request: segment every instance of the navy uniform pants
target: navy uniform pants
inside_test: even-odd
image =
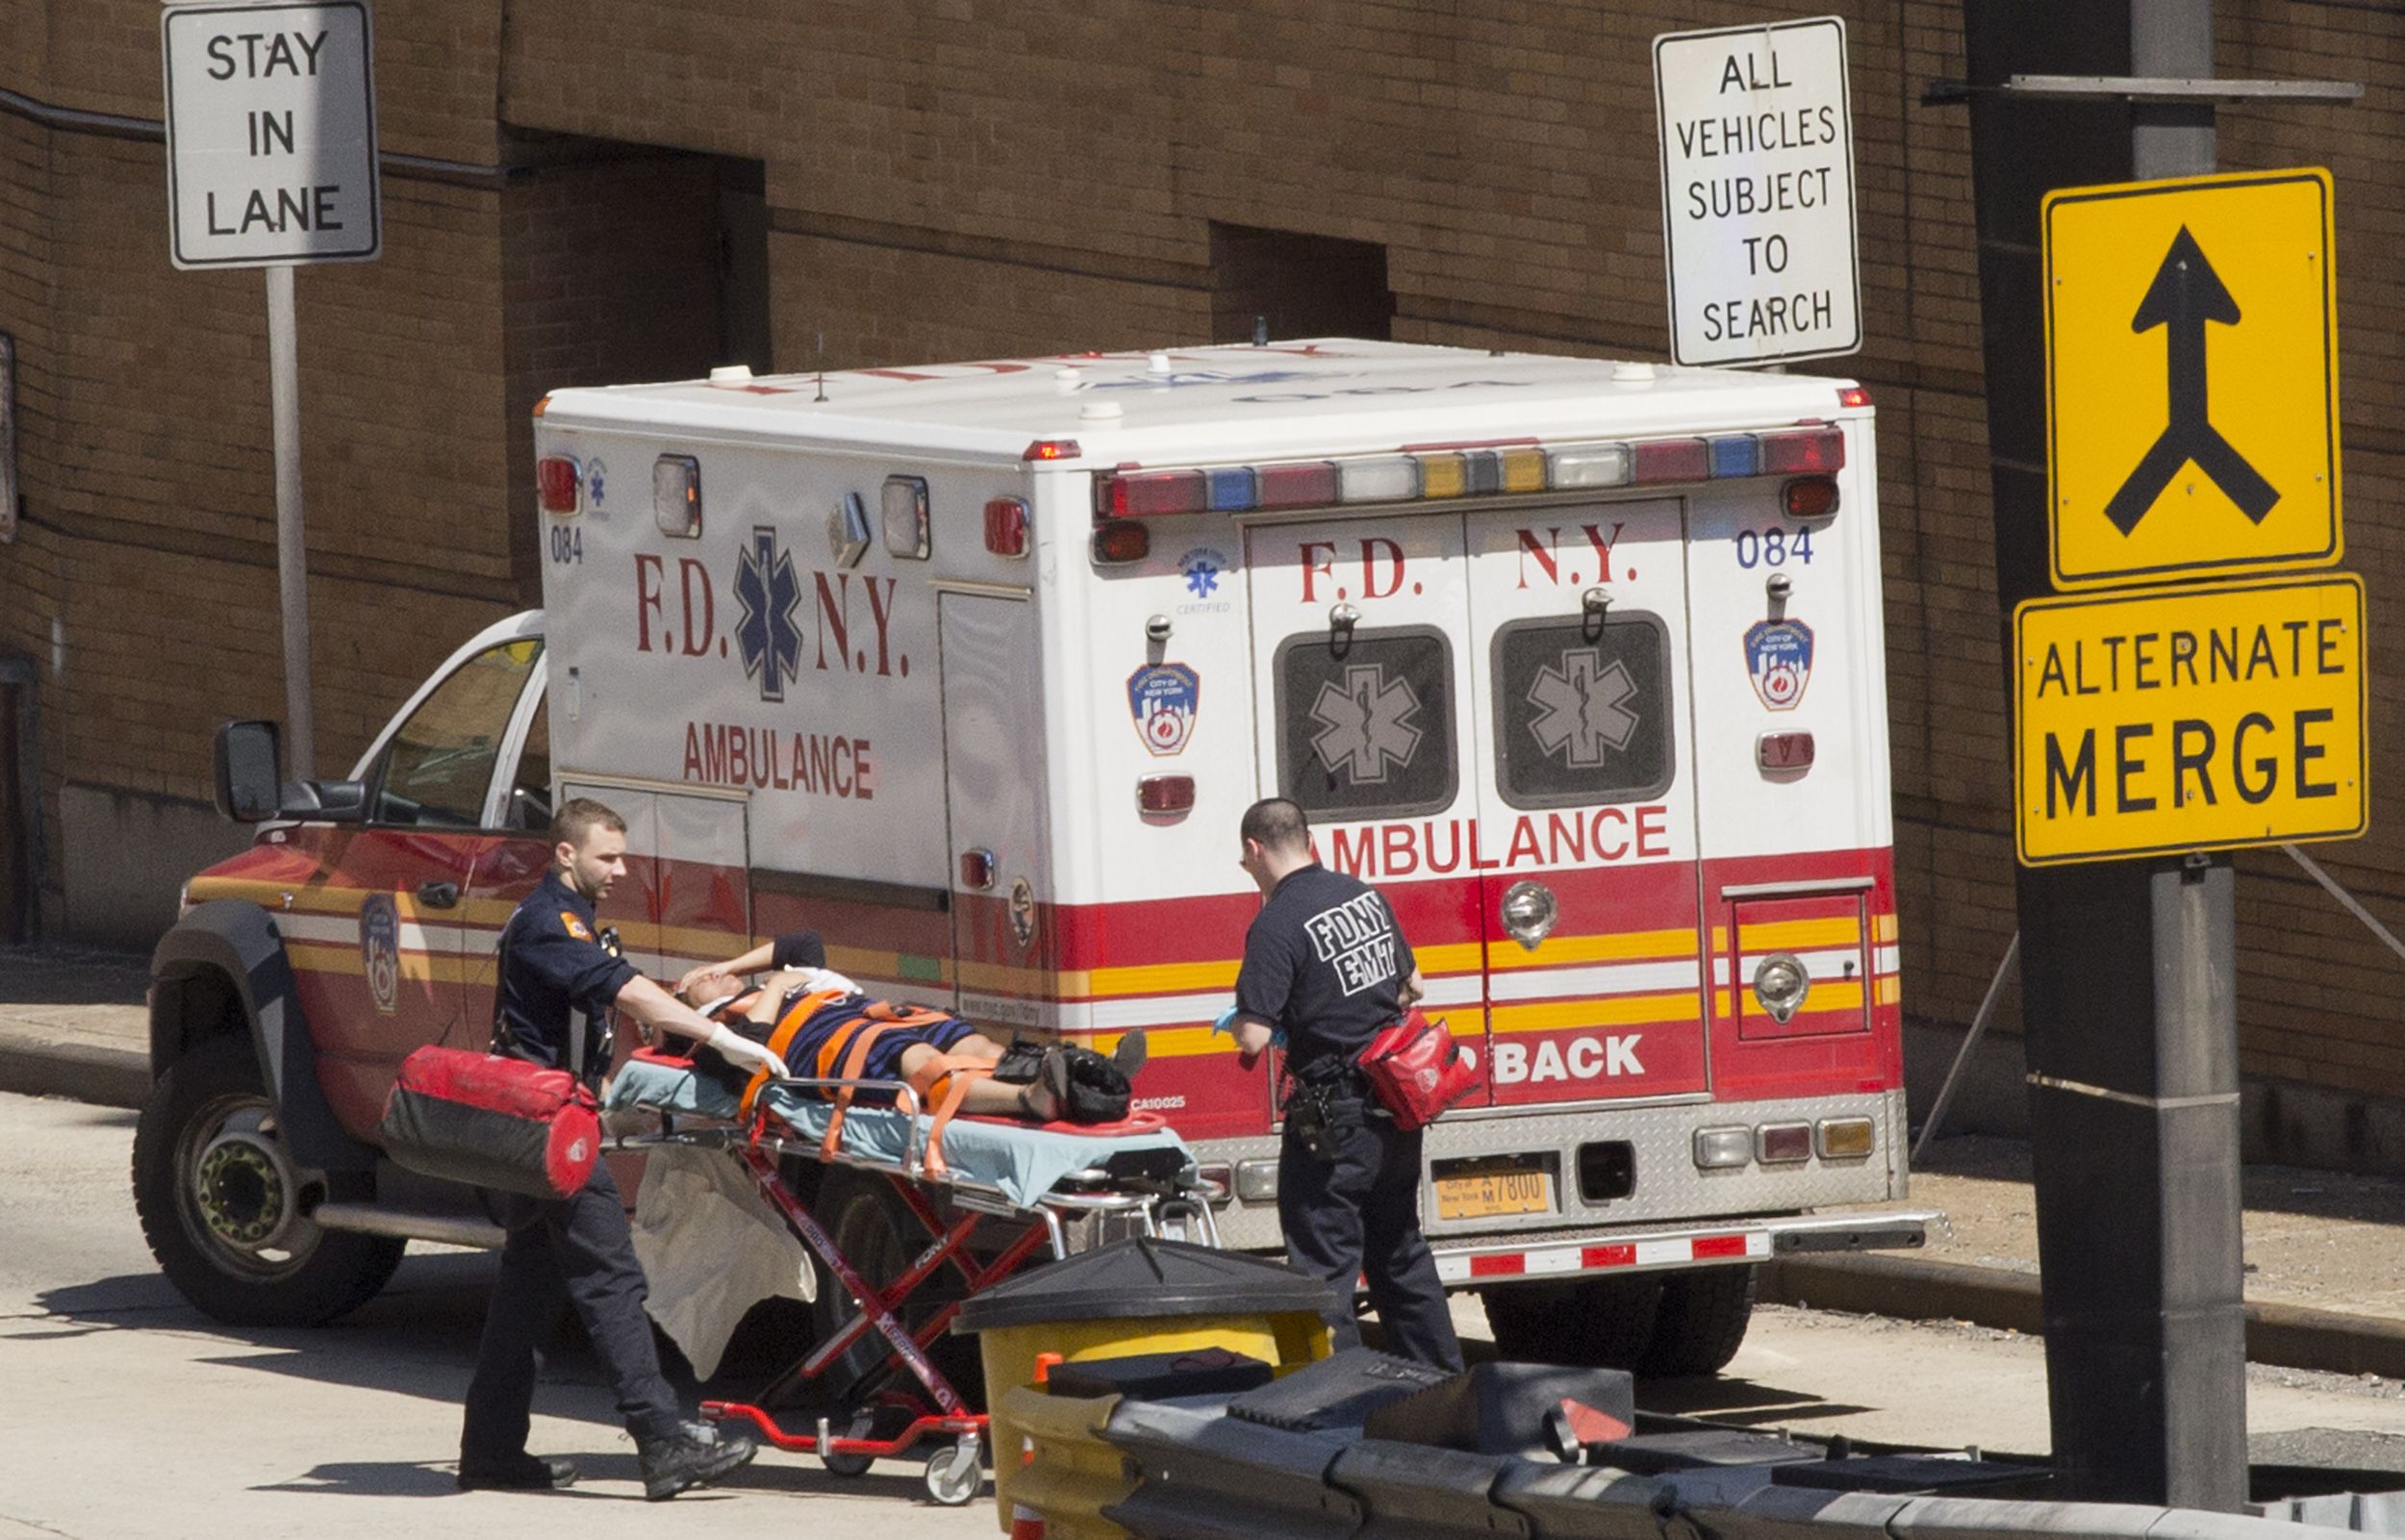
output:
[[[1385,1329],[1389,1351],[1456,1373],[1464,1365],[1433,1258],[1420,1228],[1421,1132],[1402,1132],[1388,1117],[1372,1115],[1361,1095],[1339,1093],[1330,1098],[1329,1118],[1337,1154],[1326,1162],[1305,1149],[1289,1124],[1279,1157],[1278,1211],[1291,1264],[1329,1281],[1342,1306],[1334,1339],[1337,1350],[1360,1345],[1352,1308],[1357,1281],[1365,1277],[1370,1300]]]
[[[577,1194],[562,1201],[496,1194],[499,1220],[508,1232],[468,1394],[462,1439],[462,1462],[488,1465],[508,1462],[524,1453],[540,1355],[565,1306],[572,1303],[612,1382],[624,1425],[640,1443],[665,1439],[679,1433],[683,1420],[672,1391],[661,1372],[645,1302],[646,1291],[619,1188],[604,1160]]]

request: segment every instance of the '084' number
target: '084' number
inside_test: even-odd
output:
[[[1782,567],[1791,558],[1804,565],[1810,565],[1812,559],[1810,528],[1790,532],[1782,526],[1760,530],[1741,529],[1734,538],[1736,559],[1741,568],[1751,569],[1759,566]]]
[[[549,558],[555,564],[576,564],[581,562],[581,525],[555,525],[549,531]]]

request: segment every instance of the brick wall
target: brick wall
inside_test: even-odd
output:
[[[1222,330],[1244,279],[1215,226],[1380,246],[1397,339],[1661,356],[1666,346],[1649,42],[1657,32],[1828,11],[1828,0],[1207,5],[1148,0],[933,0],[921,7],[796,8],[770,0],[451,0],[380,12],[378,60],[387,147],[510,169],[481,182],[392,178],[384,262],[303,275],[321,748],[352,748],[432,657],[525,585],[506,534],[527,480],[524,409],[542,390],[573,380],[693,373],[718,359],[683,344],[714,327],[709,254],[694,245],[721,156],[763,167],[772,350],[787,369],[1200,341]],[[71,666],[47,691],[50,774],[187,797],[199,784],[198,732],[221,716],[279,708],[257,278],[169,274],[164,265],[157,146],[41,130],[0,114],[0,325],[20,337],[30,527],[0,564],[0,642],[46,657],[49,617],[69,618]],[[2014,926],[2002,670],[1992,572],[1967,124],[1961,109],[1920,105],[1930,83],[1963,72],[1953,0],[1852,0],[1850,24],[1868,344],[1830,368],[1863,378],[1878,397],[1899,877],[1910,1011],[1932,1023],[1967,1021]],[[2330,0],[2227,0],[2217,9],[2221,73],[2367,81],[2363,106],[2227,110],[2219,153],[2229,168],[2323,163],[2337,174],[2350,561],[2379,595],[2401,581],[2405,271],[2388,258],[2404,227],[2405,34],[2384,11]],[[2241,862],[2241,1034],[2249,1072],[2335,1095],[2405,1098],[2405,1049],[2388,1046],[2400,965],[2276,851]],[[60,105],[139,115],[157,112],[156,9],[120,0],[80,9],[71,30],[38,0],[0,0],[1,85]],[[2375,760],[2373,835],[2320,854],[2377,912],[2405,922],[2405,760]],[[2374,619],[2374,743],[2397,741],[2401,643]],[[531,135],[613,142],[565,159]]]

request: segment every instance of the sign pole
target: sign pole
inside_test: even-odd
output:
[[[265,266],[270,380],[279,588],[288,726],[288,764],[293,779],[315,779],[314,699],[311,677],[306,555],[301,467],[294,271],[289,264]]]

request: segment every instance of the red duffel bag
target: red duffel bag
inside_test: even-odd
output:
[[[1401,1129],[1408,1132],[1426,1125],[1484,1083],[1484,1073],[1471,1053],[1456,1044],[1443,1019],[1430,1022],[1415,1007],[1401,1022],[1380,1030],[1356,1059],[1374,1093]]]
[[[597,1100],[570,1073],[490,1053],[425,1046],[407,1055],[385,1107],[381,1124],[381,1144],[394,1162],[416,1173],[542,1199],[564,1199],[582,1189],[600,1151]]]

